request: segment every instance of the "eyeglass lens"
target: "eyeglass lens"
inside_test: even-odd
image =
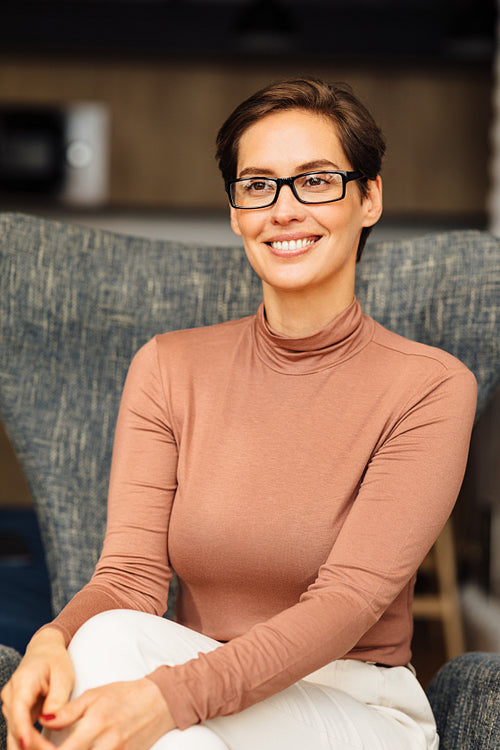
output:
[[[341,199],[344,193],[344,181],[342,173],[329,171],[330,172],[316,172],[299,175],[292,180],[296,194],[300,199],[308,203],[319,203],[333,201]],[[279,183],[275,178],[253,177],[233,182],[230,187],[232,200],[236,207],[245,208],[251,208],[264,207],[272,204],[275,198]]]

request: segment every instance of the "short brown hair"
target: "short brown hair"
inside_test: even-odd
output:
[[[335,127],[343,150],[353,170],[362,172],[363,176],[357,183],[363,198],[367,193],[367,181],[375,179],[380,172],[386,147],[382,132],[367,109],[353,93],[351,87],[344,83],[330,84],[316,78],[300,78],[275,82],[258,91],[240,104],[225,121],[219,130],[216,141],[216,158],[224,180],[228,181],[236,178],[238,150],[241,137],[248,127],[269,114],[294,109],[299,109],[325,116],[331,120]],[[363,227],[356,257],[358,261],[372,227]]]

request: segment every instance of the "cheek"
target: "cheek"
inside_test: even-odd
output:
[[[237,212],[234,208],[231,217],[231,225],[234,232],[245,240],[246,239],[253,240],[260,234],[263,224],[263,218],[259,216],[257,211]]]
[[[348,234],[355,232],[360,228],[362,215],[361,206],[357,204],[353,204],[344,199],[344,200],[331,205],[330,211],[325,211],[322,216],[317,217],[318,222],[328,229],[337,232],[343,231]]]
[[[234,233],[237,235],[241,236],[241,231],[239,225],[239,218],[237,212],[234,208],[230,207],[230,219],[231,227]]]

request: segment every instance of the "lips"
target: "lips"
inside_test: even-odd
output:
[[[273,253],[282,257],[293,257],[306,253],[310,246],[316,243],[320,236],[310,236],[301,238],[276,240],[267,243]]]
[[[315,238],[303,238],[305,239],[279,241],[271,242],[271,247],[274,249],[287,251],[290,250],[299,250],[304,248],[312,244],[316,241]]]

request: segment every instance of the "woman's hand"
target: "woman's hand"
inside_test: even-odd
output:
[[[87,750],[96,745],[104,750],[147,750],[165,733],[176,727],[167,705],[158,687],[149,679],[143,678],[139,680],[113,683],[85,691],[82,695],[66,704],[56,712],[53,718],[45,716],[40,719],[43,726],[50,730],[60,730],[70,728],[70,733],[60,746],[61,750]]]
[[[72,663],[67,651],[62,633],[57,628],[46,628],[33,636],[19,666],[1,692],[2,710],[6,719],[8,732],[7,740],[8,750],[28,750],[28,748],[47,748],[47,743],[35,729],[33,724],[43,714],[52,714],[58,711],[68,700],[74,684],[74,672]]]

